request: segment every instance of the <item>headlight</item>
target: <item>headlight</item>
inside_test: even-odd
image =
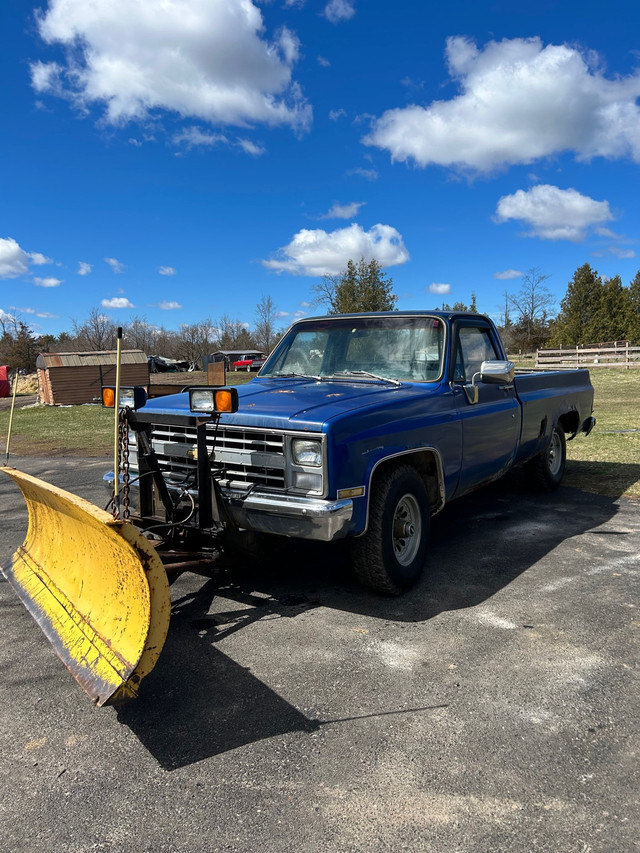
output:
[[[190,410],[193,412],[200,412],[209,414],[226,412],[231,413],[236,412],[238,408],[238,398],[237,389],[226,387],[219,388],[215,387],[193,387],[189,389],[189,398]]]
[[[141,386],[131,386],[133,387],[120,386],[120,394],[118,404],[119,408],[127,408],[136,410],[145,405],[147,398],[146,390]],[[114,408],[115,404],[115,388],[112,386],[102,386],[102,403],[104,407]]]
[[[296,465],[315,467],[321,467],[322,463],[322,446],[320,441],[301,439],[294,439],[292,443],[292,450],[293,460]]]

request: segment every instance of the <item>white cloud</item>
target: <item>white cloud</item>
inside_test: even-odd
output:
[[[323,56],[318,56],[317,59],[318,64],[322,67],[330,67],[331,65],[330,61],[325,57]]]
[[[161,301],[158,305],[159,308],[163,310],[172,310],[181,309],[182,305],[175,301]]]
[[[341,22],[339,21],[348,20],[355,15],[355,9],[352,0],[330,0],[325,8],[324,14],[329,21],[335,24]]]
[[[34,252],[36,253],[30,253],[29,255],[31,262],[35,265],[44,265],[48,264],[53,263],[52,259],[51,259],[40,253]]]
[[[59,279],[54,277],[34,277],[33,281],[36,285],[40,287],[49,288],[58,287],[63,281]]]
[[[174,135],[172,139],[173,144],[178,145],[182,145],[190,150],[195,147],[213,147],[219,144],[228,144],[229,140],[224,134],[202,131],[199,127],[191,126],[183,129],[180,133]]]
[[[236,143],[244,152],[253,156],[260,156],[266,152],[265,148],[247,139],[238,138],[237,143]]]
[[[23,250],[13,238],[0,238],[0,278],[14,278],[28,273],[30,258],[28,253]]]
[[[595,233],[599,236],[607,238],[621,240],[619,239],[624,239],[623,235],[617,234],[610,229],[602,226],[598,226],[594,228]]]
[[[349,259],[358,261],[362,256],[367,261],[375,258],[383,268],[404,263],[409,260],[409,254],[398,231],[391,226],[380,224],[374,225],[368,232],[356,223],[330,233],[320,229],[313,230],[303,229],[296,234],[288,245],[280,249],[272,259],[263,261],[264,266],[277,272],[288,272],[296,275],[319,276],[327,274],[337,274],[345,269]]]
[[[36,252],[32,253],[27,252],[21,248],[15,239],[11,238],[0,238],[0,278],[15,278],[29,273],[29,264],[38,265],[53,263],[53,261],[44,255]]]
[[[353,202],[344,205],[337,203],[334,204],[327,213],[319,217],[321,219],[340,218],[345,219],[350,219],[356,216],[359,210],[365,203],[363,202]]]
[[[329,119],[332,121],[336,121],[339,119],[347,116],[346,110],[340,108],[335,110],[330,110],[329,115]]]
[[[607,201],[597,201],[572,189],[563,190],[555,186],[540,184],[527,191],[519,190],[511,195],[501,197],[498,203],[495,218],[497,222],[504,222],[511,219],[518,220],[531,227],[527,235],[550,240],[566,240],[577,242],[584,241],[588,227],[614,219]]]
[[[433,294],[442,295],[448,295],[451,291],[451,285],[448,283],[436,283],[434,282],[429,285],[428,291]]]
[[[78,267],[77,274],[83,276],[89,275],[92,270],[92,265],[88,263],[84,262],[78,262],[79,266]]]
[[[39,311],[35,309],[28,307],[22,307],[20,308],[15,308],[14,310],[19,313],[24,313],[28,314],[44,319],[49,319],[56,318],[60,316],[49,312]],[[5,313],[0,310],[0,317]]]
[[[32,84],[35,90],[69,98],[81,110],[95,104],[104,106],[104,120],[113,124],[145,119],[156,110],[166,110],[187,118],[198,118],[210,123],[243,126],[256,122],[305,129],[311,123],[311,111],[291,73],[299,54],[298,38],[284,26],[268,40],[261,12],[252,0],[171,0],[50,0],[48,10],[37,18],[40,36],[49,44],[61,44],[66,50],[66,64],[37,62],[31,65]]]
[[[506,270],[494,273],[493,278],[500,280],[510,280],[523,277],[524,273],[521,271],[510,268]]]
[[[244,152],[253,156],[259,156],[265,153],[266,149],[250,140],[243,138],[239,138],[234,142],[225,134],[203,131],[199,127],[191,126],[184,129],[179,133],[174,135],[172,139],[172,143],[177,146],[181,146],[189,150],[197,147],[206,148],[212,148],[218,145],[235,146],[241,148]]]
[[[628,156],[640,163],[640,108],[635,101],[640,95],[640,73],[608,80],[594,64],[593,57],[567,45],[543,45],[539,38],[492,41],[479,50],[472,40],[458,36],[447,39],[446,56],[451,77],[459,86],[460,94],[448,101],[435,101],[426,107],[414,105],[387,111],[373,123],[371,132],[362,142],[390,151],[393,160],[412,161],[423,167],[432,164],[483,171],[513,164],[528,164],[564,151],[572,151],[578,160],[587,161],[596,156],[611,158]]]
[[[608,251],[613,254],[620,259],[632,259],[636,257],[636,252],[631,249],[624,249],[617,247],[611,247]]]
[[[122,297],[116,297],[109,299],[101,299],[101,305],[106,308],[113,309],[132,308],[136,307],[126,298]]]
[[[347,171],[347,176],[356,175],[364,178],[370,181],[375,181],[378,177],[378,172],[374,169],[367,169],[359,167]]]
[[[114,258],[107,257],[103,260],[110,266],[114,273],[119,274],[123,272],[125,266],[121,262]]]
[[[165,276],[172,276],[176,274],[176,269],[170,266],[161,266],[157,269],[159,274]]]

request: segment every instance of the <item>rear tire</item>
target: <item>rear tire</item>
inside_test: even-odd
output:
[[[543,452],[527,463],[526,469],[534,486],[540,490],[548,492],[553,491],[558,488],[563,478],[566,465],[566,440],[564,432],[560,426],[554,426],[549,443]]]
[[[379,475],[373,482],[369,511],[369,523],[367,533],[352,540],[352,560],[357,578],[364,585],[383,595],[399,595],[418,581],[423,571],[428,544],[430,517],[428,494],[423,480],[411,466],[404,465]]]

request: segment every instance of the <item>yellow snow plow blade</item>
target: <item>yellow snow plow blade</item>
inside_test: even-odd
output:
[[[159,656],[167,634],[170,614],[170,595],[166,573],[159,557],[151,545],[129,522],[119,520],[85,500],[36,478],[5,466],[0,466],[1,470],[13,479],[22,491],[28,507],[29,521],[26,539],[3,569],[4,574],[80,685],[98,706],[123,702],[136,696],[140,680],[151,671]]]

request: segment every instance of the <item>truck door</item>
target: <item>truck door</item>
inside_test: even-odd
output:
[[[464,319],[455,322],[454,327],[451,372],[451,382],[462,424],[462,465],[456,494],[461,494],[504,473],[513,459],[519,437],[521,414],[513,383],[504,385],[478,383],[478,403],[470,403],[462,386],[472,381],[474,375],[479,372],[482,361],[503,359],[502,348],[495,339],[491,327],[480,320]]]

